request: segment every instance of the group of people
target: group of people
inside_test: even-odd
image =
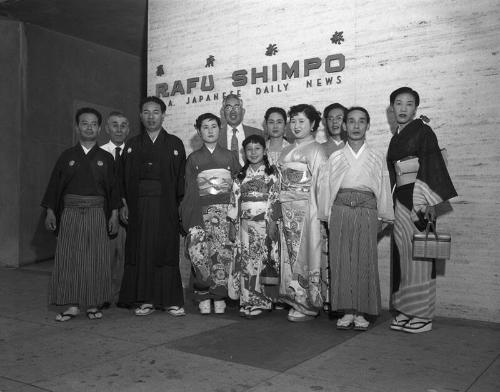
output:
[[[293,105],[288,112],[278,107],[270,107],[264,115],[265,132],[243,124],[245,110],[241,97],[231,94],[225,97],[220,116],[210,113],[199,115],[194,125],[203,145],[187,157],[181,140],[163,129],[166,107],[161,99],[149,96],[141,102],[140,115],[145,131],[125,142],[129,129],[123,113],[111,112],[105,126],[111,142],[99,148],[97,141],[102,119],[100,113],[90,107],[78,110],[75,120],[79,143],[61,154],[54,168],[42,205],[47,209],[46,228],[58,232],[55,262],[49,289],[49,303],[70,306],[56,317],[56,321],[69,321],[84,309],[89,319],[101,319],[105,307],[114,301],[119,306],[134,308],[135,316],[146,316],[161,308],[173,316],[184,316],[184,295],[179,266],[180,235],[185,235],[185,253],[191,264],[191,288],[201,314],[225,313],[227,299],[239,300],[241,317],[254,318],[271,309],[288,307],[288,321],[297,322],[314,319],[325,305],[339,314],[337,329],[367,330],[370,316],[379,315],[381,304],[377,250],[377,234],[392,224],[392,287],[391,306],[395,312],[390,328],[413,333],[431,331],[435,305],[435,262],[412,259],[411,244],[412,234],[424,229],[428,221],[436,221],[436,206],[456,195],[433,130],[420,119],[415,119],[420,95],[407,86],[394,90],[389,99],[398,126],[385,157],[365,143],[371,117],[364,107],[347,108],[337,102],[326,107],[322,115],[310,104]],[[327,134],[327,142],[319,144],[314,137],[322,120]],[[284,138],[287,126],[294,140]]]

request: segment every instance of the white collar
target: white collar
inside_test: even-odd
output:
[[[346,145],[349,149],[353,155],[355,159],[358,159],[359,157],[366,148],[366,140],[356,154],[353,149],[352,149],[349,143],[346,143]]]
[[[243,125],[241,122],[238,126],[234,127],[228,124],[227,123],[228,128],[229,129],[227,130],[232,132],[233,129],[236,128],[238,134],[241,130],[242,133],[244,131],[243,126]]]
[[[86,156],[88,153],[93,147],[89,148],[87,148],[81,144],[80,144]]]

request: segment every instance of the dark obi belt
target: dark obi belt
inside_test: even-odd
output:
[[[105,200],[103,196],[86,196],[71,194],[66,194],[64,197],[64,208],[103,208],[105,204]]]
[[[347,206],[353,208],[360,208],[377,209],[377,204],[375,195],[372,192],[348,188],[343,188],[339,190],[333,205],[343,206]]]

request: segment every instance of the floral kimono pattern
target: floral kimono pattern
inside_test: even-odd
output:
[[[290,305],[296,310],[307,315],[316,315],[323,304],[321,277],[321,243],[320,222],[317,218],[317,210],[314,184],[320,168],[327,159],[325,152],[320,144],[313,140],[297,144],[293,144],[284,149],[278,162],[280,179],[280,197],[283,226],[282,230],[280,299]]]
[[[236,179],[233,184],[231,203],[228,213],[229,218],[238,223],[238,241],[239,248],[233,270],[233,277],[240,300],[240,305],[244,307],[252,307],[262,309],[270,309],[273,301],[278,297],[279,271],[279,247],[278,238],[270,238],[269,233],[269,224],[274,221],[279,213],[278,182],[275,174],[266,175],[264,164],[255,170],[249,167],[243,180]]]

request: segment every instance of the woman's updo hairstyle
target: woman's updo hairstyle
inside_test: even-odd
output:
[[[312,124],[312,131],[315,132],[318,128],[321,121],[321,113],[316,110],[314,106],[307,104],[300,104],[290,107],[289,114],[290,120],[295,116],[300,113],[304,113],[304,114],[309,120]]]

